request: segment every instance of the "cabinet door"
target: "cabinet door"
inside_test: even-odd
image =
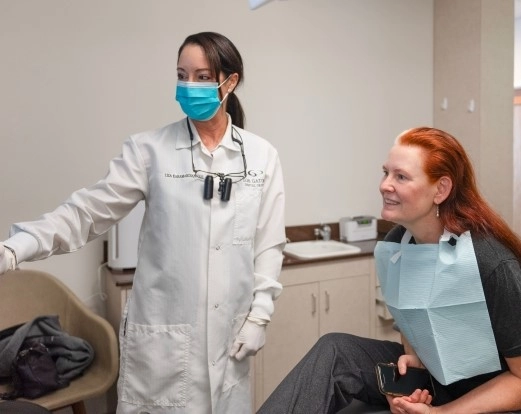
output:
[[[361,275],[344,278],[320,282],[320,335],[331,332],[344,332],[366,337],[370,337],[370,303],[368,299],[370,291],[369,279],[368,275]]]
[[[267,330],[266,344],[262,351],[262,391],[256,386],[256,392],[260,390],[263,402],[282,380],[315,343],[319,334],[318,322],[319,312],[318,283],[307,283],[305,284],[285,287],[284,292],[275,303],[275,311]]]

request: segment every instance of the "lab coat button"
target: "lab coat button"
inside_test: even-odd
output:
[[[219,307],[219,304],[215,304],[214,307],[216,309],[220,308]]]
[[[218,245],[214,248],[217,250],[220,250],[221,248],[222,247]]]
[[[214,361],[211,362],[212,366],[215,366],[216,362]]]

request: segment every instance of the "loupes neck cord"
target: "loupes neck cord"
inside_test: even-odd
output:
[[[207,175],[204,180],[203,199],[208,200],[213,199],[214,177],[218,177],[220,181],[219,183],[218,192],[222,201],[229,201],[231,194],[232,183],[236,183],[243,180],[246,176],[247,172],[247,165],[244,150],[242,138],[237,130],[232,125],[232,141],[239,144],[243,163],[243,172],[230,173],[210,172],[197,169],[195,167],[193,155],[193,134],[188,117],[186,119],[190,140],[191,159],[193,172],[196,177],[198,173],[203,173]],[[240,139],[238,139],[234,136],[234,132],[238,135]]]

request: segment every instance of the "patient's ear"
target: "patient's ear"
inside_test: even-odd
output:
[[[436,204],[440,204],[447,199],[452,189],[452,180],[447,176],[443,176],[438,180],[437,187],[437,192],[434,200]]]

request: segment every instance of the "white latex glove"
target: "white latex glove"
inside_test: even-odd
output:
[[[265,337],[266,325],[259,325],[253,322],[246,320],[239,333],[230,351],[230,356],[236,358],[239,362],[245,357],[254,355],[265,345]]]
[[[3,244],[1,242],[0,244],[0,275],[3,274],[9,270],[14,270],[16,267],[16,260],[14,256],[10,250],[5,248]]]

